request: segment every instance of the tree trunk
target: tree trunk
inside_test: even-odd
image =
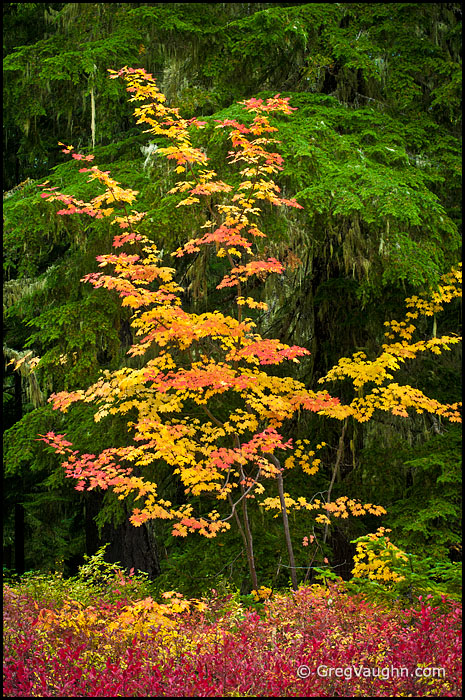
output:
[[[253,545],[253,539],[250,524],[248,517],[247,504],[245,496],[242,501],[242,506],[244,525],[244,529],[246,537],[247,547],[247,554],[251,579],[253,590],[258,591],[258,581],[256,572]],[[245,489],[241,486],[242,494]]]
[[[95,492],[86,493],[85,516],[86,538],[86,551],[88,555],[94,554],[101,545],[109,543],[105,553],[105,559],[110,562],[119,562],[126,570],[133,568],[137,571],[146,572],[152,580],[156,578],[161,572],[155,539],[151,531],[150,525],[133,526],[128,519],[116,527],[108,523],[103,526],[100,536],[94,519],[102,507],[102,494]]]
[[[84,509],[85,531],[85,544],[86,554],[90,556],[96,553],[96,552],[101,545],[101,541],[95,519],[101,507],[102,496],[97,492],[91,491],[84,494],[85,500]]]
[[[107,548],[105,558],[113,562],[119,561],[124,568],[147,573],[150,579],[155,579],[161,572],[156,544],[154,537],[148,526],[144,524],[139,527],[133,526],[127,518],[122,524],[115,528],[110,525],[105,525],[102,533],[104,542],[110,542],[110,546]]]
[[[15,536],[15,570],[18,575],[22,575],[25,570],[25,563],[24,550],[25,536],[24,507],[20,504],[16,502],[14,510]]]
[[[243,518],[243,529],[241,526],[239,517],[237,512],[234,508],[234,513],[237,524],[243,538],[247,556],[250,576],[252,586],[252,590],[258,591],[258,581],[256,572],[252,533],[248,516],[247,501],[245,494],[246,490],[243,484],[241,484],[241,494],[242,498],[241,503]],[[234,442],[236,448],[240,450],[240,441],[239,436],[235,433]],[[245,474],[242,465],[240,469],[241,480],[245,482]],[[229,503],[232,503],[231,498]]]
[[[258,582],[256,573],[253,549],[253,543],[248,519],[247,517],[248,535],[242,526],[237,510],[234,505],[230,494],[228,494],[228,499],[230,504],[233,509],[234,515],[238,529],[242,537],[248,562],[250,578],[253,590],[258,590]],[[241,586],[241,594],[246,594],[245,588]],[[247,508],[243,506],[243,513],[247,514]],[[243,486],[242,488],[242,494],[243,492]]]
[[[285,503],[283,482],[282,473],[277,476],[278,490],[281,506],[285,539],[289,558],[292,587],[295,592],[298,587],[297,582],[295,560],[293,550],[287,511]],[[280,469],[279,461],[275,458],[277,465]]]
[[[14,550],[15,570],[17,574],[22,575],[25,570],[25,556],[24,552],[25,538],[24,506],[19,503],[15,503],[14,510]],[[20,374],[17,370],[14,375],[15,422],[20,421],[22,417],[22,383]]]
[[[287,511],[285,503],[282,473],[283,470],[279,461],[275,455],[268,453],[266,457],[279,471],[277,476],[278,492],[279,496],[283,521],[283,525],[285,538],[289,559],[291,579],[293,590],[296,591],[298,587],[297,584],[295,560],[294,556]]]

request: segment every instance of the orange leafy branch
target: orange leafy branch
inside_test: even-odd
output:
[[[219,289],[236,285],[238,281],[246,281],[249,276],[256,275],[262,278],[271,272],[281,273],[284,269],[283,264],[274,258],[270,258],[267,260],[260,260],[252,261],[243,266],[233,267],[230,276],[226,276],[217,287]]]
[[[274,112],[290,115],[296,109],[289,106],[289,98],[281,98],[279,94],[265,101],[252,99],[242,102],[245,110],[256,114],[249,128],[235,120],[224,120],[218,123],[217,128],[230,128],[230,136],[234,149],[230,154],[230,162],[243,162],[248,166],[240,173],[250,179],[239,184],[238,193],[232,196],[230,205],[218,204],[214,213],[212,203],[212,195],[231,192],[232,187],[218,178],[215,171],[204,167],[208,159],[203,151],[193,147],[189,127],[201,128],[206,124],[197,120],[183,120],[178,109],[167,107],[165,97],[158,89],[152,76],[142,69],[124,68],[118,71],[109,71],[112,78],[121,77],[126,81],[126,90],[132,94],[131,101],[146,102],[134,111],[139,122],[149,125],[148,133],[166,138],[172,145],[158,149],[158,154],[177,161],[176,173],[184,173],[188,168],[193,179],[180,181],[170,192],[174,193],[181,192],[189,195],[176,206],[190,205],[200,201],[199,197],[206,197],[212,217],[205,225],[210,231],[201,237],[192,239],[172,254],[177,256],[200,251],[200,246],[216,243],[218,256],[235,255],[239,257],[250,253],[254,237],[265,237],[251,217],[259,216],[261,210],[255,206],[257,201],[268,202],[277,206],[283,205],[302,208],[294,199],[288,199],[278,196],[279,188],[268,176],[282,169],[283,158],[277,153],[270,153],[266,147],[272,140],[262,135],[278,130],[269,123],[268,115]],[[241,279],[234,271],[219,284],[218,288],[236,285],[241,299],[240,284],[253,274],[262,274],[267,267],[259,267],[258,261],[243,266]],[[223,220],[218,222],[218,216],[223,216]]]
[[[91,173],[87,181],[97,180],[106,187],[104,193],[93,198],[89,203],[77,199],[71,195],[56,192],[56,187],[46,187],[41,194],[41,198],[46,198],[49,202],[60,201],[67,205],[67,208],[57,211],[57,215],[86,214],[94,218],[101,219],[111,216],[115,211],[114,205],[121,203],[124,208],[126,204],[132,204],[136,199],[138,192],[130,189],[124,189],[120,187],[118,182],[109,176],[109,172],[100,170],[96,165],[89,168],[82,168],[78,171]],[[124,217],[114,217],[113,223],[118,223],[121,228],[126,228],[140,221],[145,214],[134,211],[130,215],[126,213]],[[69,146],[61,150],[65,153],[71,153],[73,158],[77,160],[94,160],[94,155],[89,156],[73,153],[73,146]],[[113,204],[114,206],[101,207],[106,204]],[[43,187],[48,183],[44,183],[38,187]]]

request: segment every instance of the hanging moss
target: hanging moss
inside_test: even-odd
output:
[[[3,356],[7,359],[14,365],[18,366],[18,371],[26,388],[26,392],[27,398],[34,408],[44,405],[45,401],[44,393],[42,392],[34,372],[34,366],[31,361],[32,359],[32,353],[29,351],[16,351],[6,346],[3,346]]]

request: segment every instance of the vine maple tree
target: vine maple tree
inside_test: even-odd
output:
[[[152,76],[141,69],[110,71],[112,78],[122,77],[133,102],[144,103],[134,109],[138,123],[148,125],[147,132],[169,143],[157,152],[175,163],[175,172],[182,177],[169,193],[187,195],[177,203],[178,207],[201,203],[208,213],[201,236],[190,240],[172,254],[174,258],[197,252],[204,246],[214,246],[218,257],[227,259],[230,269],[216,288],[235,288],[235,316],[227,315],[217,310],[211,313],[187,313],[182,307],[182,289],[175,280],[175,269],[164,265],[156,245],[135,228],[145,214],[131,209],[138,193],[121,187],[108,173],[93,165],[79,169],[104,186],[104,192],[86,203],[48,186],[41,196],[64,204],[58,215],[85,214],[97,218],[111,217],[111,223],[124,231],[114,236],[113,247],[132,246],[134,253],[121,252],[98,256],[99,267],[113,266],[113,274],[90,273],[83,279],[94,286],[116,291],[132,312],[131,324],[138,339],[127,352],[132,356],[144,356],[142,367],[104,371],[100,379],[88,389],[51,395],[54,408],[65,412],[76,400],[96,404],[95,420],[130,412],[131,446],[105,448],[99,455],[78,453],[64,435],[48,434],[40,437],[66,459],[63,463],[67,477],[77,479],[76,489],[112,488],[121,500],[131,496],[140,502],[129,519],[137,526],[155,517],[173,521],[173,535],[184,536],[193,531],[210,538],[229,528],[233,517],[243,538],[253,589],[258,590],[252,534],[247,509],[248,499],[263,495],[267,484],[276,479],[279,497],[263,499],[263,508],[278,508],[282,515],[294,589],[297,583],[287,512],[292,507],[318,511],[316,522],[329,522],[329,517],[385,513],[381,507],[346,498],[330,501],[294,499],[284,492],[283,471],[298,465],[309,476],[318,470],[320,462],[308,439],[296,442],[284,435],[286,421],[302,409],[341,419],[367,420],[375,408],[404,415],[406,406],[437,412],[457,420],[456,407],[444,407],[405,387],[390,384],[378,391],[378,404],[369,401],[369,394],[346,407],[325,391],[310,391],[304,384],[290,377],[274,377],[266,368],[289,360],[296,362],[309,351],[258,335],[254,321],[244,316],[243,307],[266,309],[266,304],[244,294],[249,278],[284,272],[284,265],[275,258],[261,255],[255,242],[267,236],[259,227],[263,205],[302,207],[293,199],[285,199],[272,177],[282,169],[282,156],[267,149],[275,140],[268,135],[278,130],[270,123],[269,114],[292,114],[289,98],[251,99],[240,103],[253,118],[248,126],[229,119],[217,122],[217,129],[228,129],[232,146],[228,162],[240,165],[241,182],[234,187],[218,178],[203,150],[192,145],[191,130],[203,128],[204,122],[183,119],[176,108],[168,107]],[[373,364],[358,354],[352,361],[343,361],[324,378],[330,380],[350,376],[359,389],[367,382],[383,383],[403,359],[425,349],[447,345],[439,339],[423,348],[401,341],[388,347]],[[174,506],[159,495],[157,484],[143,475],[144,466],[165,462],[181,480],[187,497],[205,495],[230,505],[226,513],[214,508],[202,515],[195,514],[192,502]],[[75,153],[72,145],[62,149],[78,161],[91,162],[94,156]],[[407,327],[393,324],[390,331],[407,333]],[[192,406],[199,406],[206,417],[201,421]],[[290,453],[282,467],[279,452]]]

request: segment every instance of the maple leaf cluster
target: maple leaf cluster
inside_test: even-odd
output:
[[[406,299],[407,313],[402,321],[391,320],[384,323],[388,328],[384,336],[391,342],[382,344],[382,351],[374,360],[369,360],[363,352],[357,352],[350,358],[343,358],[318,382],[325,383],[349,378],[358,394],[349,405],[333,407],[326,414],[342,419],[352,415],[359,423],[369,420],[377,409],[408,418],[408,409],[412,409],[418,413],[428,412],[446,418],[452,422],[461,422],[460,403],[444,404],[427,396],[417,388],[392,382],[394,372],[409,360],[416,358],[419,353],[429,351],[438,355],[444,350],[450,350],[450,346],[461,342],[461,336],[446,336],[436,337],[434,330],[431,339],[412,341],[417,328],[416,323],[421,316],[433,316],[444,309],[444,304],[462,296],[461,284],[462,280],[461,263],[449,272],[442,276],[437,289],[431,291],[428,297],[414,296]],[[365,384],[370,387],[363,395]]]
[[[41,196],[50,202],[55,201],[63,202],[68,207],[57,211],[57,215],[85,214],[98,219],[102,219],[113,214],[118,203],[124,204],[133,204],[139,191],[121,188],[119,183],[111,177],[109,172],[100,170],[96,165],[90,168],[80,168],[79,173],[90,173],[88,181],[98,180],[105,187],[105,191],[88,202],[76,199],[73,195],[65,194],[56,191],[58,187],[44,187],[49,183],[47,181],[37,186],[45,188]],[[140,221],[144,214],[136,212],[129,214],[125,211],[125,216],[121,217],[115,216],[112,223],[118,223],[121,228],[126,228]],[[74,153],[74,148],[71,144],[61,150],[66,154],[71,153],[73,159],[89,161],[94,159],[93,155],[85,155]],[[110,204],[114,206],[103,206]],[[65,145],[60,142],[60,146]]]

